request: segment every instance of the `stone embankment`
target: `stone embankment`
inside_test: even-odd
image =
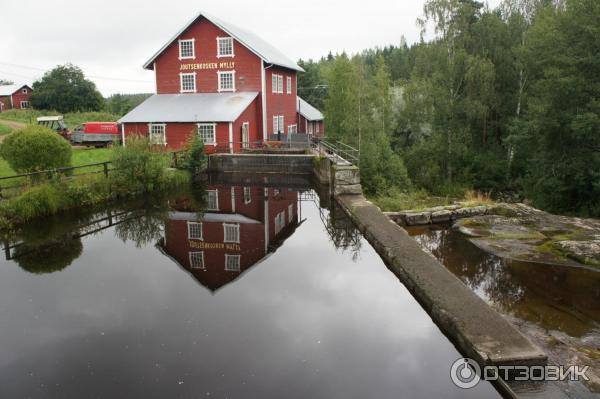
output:
[[[476,360],[481,364],[494,365],[544,365],[547,361],[546,354],[519,332],[506,320],[488,305],[434,258],[422,250],[415,240],[410,237],[407,232],[363,196],[361,188],[358,168],[348,165],[332,165],[331,169],[334,185],[333,193],[337,201],[390,268],[399,278],[432,317],[436,323],[464,354]],[[457,207],[432,210],[420,216],[422,221],[441,220],[449,221],[453,217],[473,215],[477,212],[485,213],[487,209]],[[404,218],[412,221],[418,219],[417,215],[403,214]],[[320,163],[317,169],[322,170]]]
[[[484,205],[478,206],[466,206],[460,203],[452,205],[435,207],[423,210],[410,210],[398,212],[383,212],[389,217],[396,222],[402,225],[409,226],[414,226],[441,223],[445,223],[460,219],[487,214],[496,207]]]

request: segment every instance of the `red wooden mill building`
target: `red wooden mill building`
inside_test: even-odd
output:
[[[173,37],[155,54],[147,61],[143,68],[155,71],[156,93],[121,119],[123,140],[126,145],[128,135],[136,134],[147,135],[151,141],[174,149],[181,148],[196,130],[204,142],[207,153],[222,150],[234,152],[268,140],[276,134],[301,133],[323,136],[323,115],[313,107],[309,116],[304,114],[308,104],[297,97],[297,72],[304,72],[301,67],[272,46],[253,34],[205,13],[200,13]]]

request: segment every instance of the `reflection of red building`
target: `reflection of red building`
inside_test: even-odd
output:
[[[165,226],[165,236],[161,245],[164,252],[192,274],[200,283],[213,292],[232,281],[262,259],[284,239],[290,235],[298,225],[298,192],[281,189],[249,187],[235,187],[218,185],[209,187],[207,195],[207,208],[202,215],[186,206],[184,201],[175,205],[175,211],[171,212]]]

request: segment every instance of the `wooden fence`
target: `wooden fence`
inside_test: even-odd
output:
[[[106,161],[76,166],[59,168],[34,172],[5,176],[0,177],[0,199],[4,199],[11,196],[12,193],[16,193],[19,189],[43,183],[48,181],[58,176],[69,178],[101,174],[107,178],[110,171],[114,170],[110,161]],[[171,159],[171,166],[178,167],[181,159],[181,155],[184,151],[169,152]]]

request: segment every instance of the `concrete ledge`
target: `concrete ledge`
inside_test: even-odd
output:
[[[272,173],[299,174],[314,174],[314,160],[317,155],[305,154],[300,155],[290,154],[213,154],[208,157],[208,166],[207,170],[210,172],[249,172]]]
[[[388,265],[423,306],[443,332],[450,338],[463,354],[474,359],[483,365],[546,365],[547,356],[500,315],[491,308],[456,277],[434,258],[422,250],[416,241],[411,238],[407,232],[386,216],[374,205],[366,200],[363,195],[340,195],[335,198]]]

